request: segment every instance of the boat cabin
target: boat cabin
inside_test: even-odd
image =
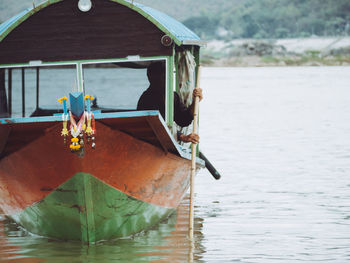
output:
[[[165,121],[170,130],[174,127],[173,104],[173,92],[179,89],[179,62],[184,54],[191,54],[196,64],[199,65],[199,50],[203,43],[198,36],[179,22],[165,14],[149,7],[126,0],[50,0],[22,12],[0,25],[0,118],[21,118],[45,116],[62,113],[62,107],[56,100],[74,91],[93,96],[92,110],[103,112],[120,112],[137,111],[138,99],[149,86],[147,75],[147,68],[152,62],[161,61],[165,62]],[[192,74],[196,74],[197,66]]]
[[[176,210],[185,194],[196,171],[205,166],[205,161],[200,157],[195,158],[195,153],[176,141],[177,128],[174,122],[174,92],[182,94],[180,99],[187,103],[195,83],[201,42],[198,36],[176,20],[154,9],[127,0],[50,0],[26,10],[0,25],[0,210],[30,232],[38,235],[64,240],[79,240],[88,244],[132,235],[155,225]],[[149,86],[155,71],[159,77],[162,94],[160,101],[165,100],[163,117],[156,109],[138,109],[139,99]],[[149,70],[161,64],[160,71]]]

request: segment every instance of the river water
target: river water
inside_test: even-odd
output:
[[[187,238],[188,216],[188,197],[183,201],[176,214],[153,228],[132,238],[128,238],[87,246],[72,242],[60,242],[29,235],[0,215],[0,262],[176,262],[188,262],[193,251],[193,262],[230,262],[259,263],[282,262],[350,262],[350,67],[271,67],[267,68],[204,68],[202,74],[202,86],[205,97],[200,106],[200,123],[201,149],[222,174],[222,179],[216,182],[205,169],[196,176],[195,193],[195,250],[191,251]]]

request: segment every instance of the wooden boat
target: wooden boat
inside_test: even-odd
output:
[[[183,51],[192,54],[198,63],[200,47],[203,43],[198,36],[176,20],[158,11],[143,5],[124,0],[50,0],[38,6],[26,10],[0,25],[0,207],[5,214],[32,233],[48,237],[66,240],[80,240],[88,243],[132,235],[150,227],[166,217],[176,209],[188,189],[191,163],[189,150],[179,145],[174,136],[176,132],[173,111],[173,91],[179,89],[178,73],[179,55]],[[138,111],[135,103],[142,92],[141,87],[147,88],[147,82],[140,83],[140,74],[132,75],[139,70],[145,75],[145,67],[155,61],[164,61],[166,68],[166,80],[165,119],[156,110]],[[87,117],[85,127],[81,128],[77,136],[69,135],[61,136],[62,128],[70,121],[81,119],[85,112]],[[64,108],[57,102],[58,97],[73,96],[70,100],[70,109]],[[97,105],[90,105],[94,92],[98,100]],[[115,84],[125,75],[127,84]],[[85,142],[96,139],[95,149]],[[203,168],[204,162],[198,157],[198,166]],[[72,136],[78,141],[68,145]],[[116,102],[110,108],[105,101]],[[127,99],[131,99],[133,103],[123,103]],[[86,101],[77,98],[84,95]],[[75,114],[68,117],[68,112]],[[65,145],[63,137],[68,141]]]

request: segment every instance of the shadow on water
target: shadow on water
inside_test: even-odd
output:
[[[203,219],[195,217],[195,249],[192,251],[188,238],[188,197],[186,197],[180,205],[177,211],[171,216],[159,224],[148,230],[133,237],[102,242],[95,245],[88,246],[77,242],[64,242],[36,236],[29,234],[12,221],[8,219],[0,212],[0,263],[25,263],[54,262],[151,262],[155,263],[166,262],[202,262],[201,256],[205,251],[202,244],[203,236],[202,231],[203,223]]]

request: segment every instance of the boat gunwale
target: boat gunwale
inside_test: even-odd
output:
[[[142,117],[149,116],[158,117],[158,119],[161,123],[167,133],[169,138],[171,139],[172,143],[176,149],[178,155],[184,159],[191,160],[191,154],[190,149],[186,150],[187,148],[182,147],[174,138],[158,110],[148,110],[144,111],[130,111],[116,112],[102,113],[98,111],[94,112],[94,119],[99,120],[117,118],[129,118]],[[12,124],[27,123],[53,122],[62,122],[62,114],[56,114],[52,116],[25,117],[9,118],[0,118],[0,127]],[[205,167],[205,162],[197,156],[196,161],[201,167]]]

